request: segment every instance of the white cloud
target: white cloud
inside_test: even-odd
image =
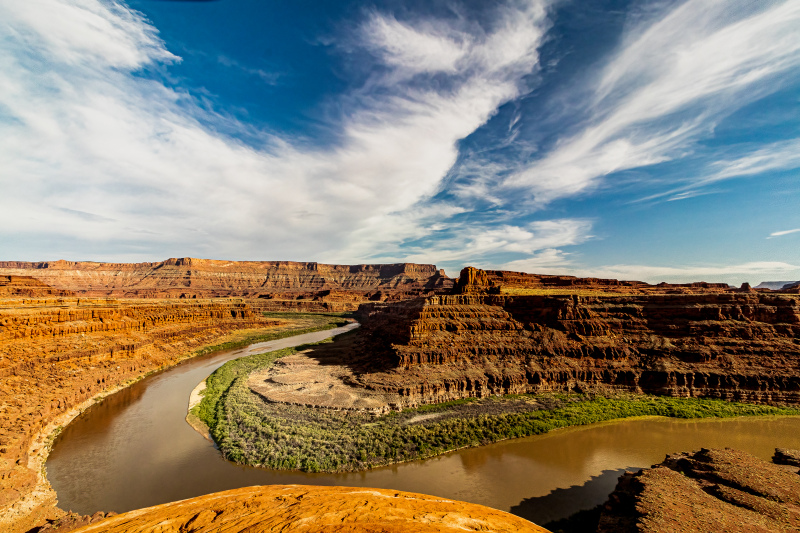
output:
[[[672,9],[634,27],[623,41],[619,51],[603,69],[584,110],[588,115],[576,133],[560,140],[550,152],[508,178],[504,186],[513,189],[524,189],[536,197],[539,204],[590,190],[606,175],[622,170],[651,165],[684,156],[698,138],[709,135],[718,121],[740,107],[781,87],[780,76],[800,65],[800,3],[790,0],[779,2],[752,2],[725,0],[689,0]],[[749,173],[770,162],[752,162]],[[717,177],[722,179],[725,171],[721,168]]]
[[[700,191],[699,189],[710,184],[734,178],[757,176],[768,172],[789,170],[800,168],[800,139],[792,139],[764,145],[738,158],[722,159],[712,162],[701,171],[698,176],[689,178],[687,184],[642,198],[638,201],[646,201],[671,196],[667,201],[680,200],[706,194],[712,194],[718,191]],[[745,149],[741,147],[737,147],[741,151]]]
[[[794,169],[800,167],[800,139],[791,139],[791,140],[772,143],[753,151],[744,157],[728,160],[715,161],[710,167],[711,173],[701,181],[701,184],[711,183],[731,178],[761,174],[769,171]]]
[[[796,229],[787,230],[774,232],[770,234],[769,238],[767,239],[772,238],[800,232],[800,228],[796,228]]]
[[[203,108],[189,94],[139,75],[140,70],[176,61],[147,21],[121,4],[100,0],[38,0],[26,2],[0,0],[0,134],[5,141],[0,146],[0,231],[31,243],[44,236],[74,243],[69,257],[88,259],[140,255],[145,248],[157,258],[165,254],[216,257],[360,261],[378,247],[397,250],[396,259],[404,257],[398,241],[425,236],[460,208],[420,206],[438,189],[457,156],[457,142],[485,123],[500,105],[520,95],[523,77],[537,67],[537,50],[547,26],[545,3],[535,0],[501,6],[489,27],[462,27],[461,22],[431,19],[398,21],[393,16],[373,12],[358,34],[371,37],[360,45],[382,53],[384,74],[342,101],[346,108],[340,123],[330,125],[340,136],[332,149],[252,131],[247,126]],[[257,149],[218,132],[238,129],[264,141]],[[23,244],[6,254],[49,253]],[[445,85],[424,77],[432,74],[449,76]],[[86,257],[85,243],[96,243],[92,257]]]
[[[472,40],[470,35],[455,31],[451,27],[426,24],[415,27],[397,20],[393,17],[375,15],[363,28],[366,39],[381,56],[385,63],[400,70],[408,75],[423,73],[441,72],[456,73],[457,64],[466,54]]]
[[[154,28],[148,24],[139,13],[114,2],[100,2],[96,0],[74,0],[70,2],[57,2],[50,0],[27,0],[23,2],[4,0],[0,3],[0,11],[4,14],[5,32],[9,33],[29,51],[43,57],[51,58],[54,64],[67,67],[73,66],[99,68],[109,67],[133,70],[155,61],[176,60],[175,56],[165,49]]]
[[[421,262],[435,261],[439,264],[452,264],[493,265],[492,256],[502,255],[529,256],[524,261],[543,256],[537,254],[544,250],[550,250],[560,246],[567,246],[579,244],[591,239],[591,221],[583,219],[557,219],[533,222],[523,226],[500,224],[496,225],[482,224],[458,223],[445,228],[451,230],[448,234],[437,237],[435,241],[422,245],[415,250],[412,246],[408,250],[410,261]]]
[[[738,285],[746,281],[752,284],[772,279],[781,279],[793,277],[800,280],[800,266],[782,262],[759,261],[732,265],[690,265],[678,267],[621,264],[602,266],[590,269],[571,269],[572,275],[643,281],[650,283],[658,283],[664,281],[674,283],[685,283],[698,281],[723,282]]]
[[[540,251],[530,257],[523,259],[511,261],[495,267],[486,267],[503,270],[542,274],[562,274],[573,267],[573,263],[568,254],[559,249],[549,248]]]

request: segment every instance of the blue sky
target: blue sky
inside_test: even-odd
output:
[[[703,280],[734,283],[800,279],[800,3],[793,1],[690,0],[686,1],[308,1],[222,0],[202,2],[151,0],[0,0],[0,260],[142,261],[184,256],[245,260],[293,260],[351,264],[406,261],[434,263],[454,275],[464,266],[673,282]]]

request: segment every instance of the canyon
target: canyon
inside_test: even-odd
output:
[[[362,408],[377,413],[461,399],[516,394],[566,391],[604,393],[619,391],[682,397],[713,398],[780,405],[800,404],[800,298],[785,291],[756,291],[748,287],[733,289],[723,284],[699,283],[676,285],[488,271],[467,267],[450,291],[401,301],[364,303],[359,307],[360,339],[349,353],[323,359],[298,354],[251,378],[251,389],[271,401],[344,409]]]
[[[123,387],[149,373],[175,364],[207,345],[240,339],[266,332],[279,332],[303,326],[303,320],[267,319],[240,299],[129,299],[77,297],[70,291],[50,287],[38,280],[7,276],[0,288],[8,289],[0,298],[0,516],[0,529],[11,531],[26,531],[46,519],[59,516],[62,512],[55,507],[56,496],[42,475],[42,466],[52,434],[97,399]]]
[[[0,262],[0,522],[0,526],[16,533],[64,516],[41,470],[53,432],[93,402],[151,372],[173,365],[208,345],[234,340],[265,331],[286,331],[303,325],[278,314],[283,311],[320,312],[356,311],[362,326],[351,340],[352,351],[324,362],[298,354],[249,379],[249,389],[272,402],[379,413],[454,400],[523,393],[566,392],[601,394],[617,392],[725,399],[779,405],[800,404],[800,297],[792,286],[776,291],[711,283],[663,284],[485,270],[468,267],[454,281],[433,265],[327,265],[315,263],[223,261],[183,258],[154,263]],[[202,505],[182,525],[203,514]],[[93,520],[80,516],[74,527]]]
[[[393,409],[466,398],[548,391],[621,391],[683,397],[700,397],[774,404],[800,404],[800,302],[795,294],[748,289],[732,289],[703,284],[657,286],[628,282],[555,278],[556,284],[578,291],[557,293],[542,287],[549,278],[511,273],[493,273],[467,267],[456,284],[454,293],[398,302],[363,304],[359,310],[363,343],[359,352],[371,354],[369,363],[353,380],[354,385],[400,399]]]

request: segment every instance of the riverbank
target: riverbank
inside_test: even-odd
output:
[[[307,472],[352,472],[433,457],[462,448],[483,445],[508,439],[541,434],[555,429],[639,416],[661,416],[686,419],[715,417],[724,418],[752,415],[799,415],[800,409],[758,405],[709,399],[688,399],[619,393],[612,396],[589,394],[531,394],[477,399],[473,398],[423,406],[379,416],[367,412],[323,409],[266,401],[248,387],[248,376],[271,365],[279,358],[299,353],[297,348],[232,360],[208,377],[206,394],[192,412],[207,425],[213,438],[226,458],[237,463],[279,470],[299,470]],[[331,344],[313,347],[310,357],[325,361],[324,350],[330,350]],[[352,336],[344,336],[335,343],[353,342]]]
[[[171,331],[166,335],[157,329],[150,334],[149,343],[140,349],[142,357],[133,358],[137,351],[131,350],[106,358],[99,354],[79,358],[60,356],[39,366],[54,369],[44,372],[45,376],[57,371],[70,377],[75,376],[81,379],[76,385],[78,394],[70,394],[64,378],[39,382],[35,376],[23,377],[16,372],[3,380],[7,390],[14,390],[13,382],[22,382],[34,393],[64,390],[50,408],[41,409],[45,420],[39,427],[20,424],[17,430],[30,434],[28,446],[18,452],[19,459],[3,477],[4,504],[0,510],[0,529],[13,533],[26,531],[65,514],[57,505],[57,496],[47,479],[44,467],[54,440],[63,428],[88,408],[105,398],[128,387],[146,377],[178,364],[184,360],[218,350],[229,349],[231,345],[246,345],[314,329],[334,327],[344,319],[329,317],[311,320],[306,315],[294,321],[267,319],[250,314],[240,321],[223,317],[215,323],[207,318],[201,326],[189,322],[189,328],[178,330],[170,323]],[[86,345],[85,338],[95,338],[98,345],[113,340],[118,343],[125,338],[122,333],[112,336],[98,328],[80,335],[82,344]],[[203,302],[187,304],[170,302],[163,307],[182,311],[186,308],[203,310]],[[9,436],[4,436],[0,453],[7,456],[11,453]],[[33,406],[50,403],[29,394],[25,402]],[[4,348],[21,351],[19,339],[4,343]],[[137,332],[135,340],[141,344],[146,335]],[[104,316],[95,309],[94,314],[100,322]],[[214,307],[224,308],[225,303],[215,302]],[[13,429],[11,425],[4,426],[5,433]],[[185,321],[185,312],[179,316]]]
[[[262,343],[258,345],[263,352],[256,355],[263,355],[310,343],[328,342],[329,338],[346,333],[359,326],[356,321],[343,326],[337,321],[338,327],[315,331],[304,331],[283,339],[283,342]],[[212,395],[217,394],[217,387],[213,379],[212,386],[209,390],[208,383],[208,377],[196,385],[189,396],[186,419],[187,423],[196,431],[209,441],[214,442],[209,426],[198,414],[199,407],[207,393]],[[216,398],[213,403],[216,404]]]

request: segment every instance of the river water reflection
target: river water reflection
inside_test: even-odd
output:
[[[437,458],[352,474],[308,474],[243,467],[223,460],[214,446],[193,430],[184,420],[189,394],[198,382],[228,359],[266,350],[263,343],[247,349],[196,358],[146,379],[96,404],[67,426],[56,441],[46,466],[48,478],[58,494],[60,508],[86,514],[102,511],[125,511],[232,488],[265,484],[307,484],[375,487],[418,492],[473,502],[511,512],[541,524],[602,503],[615,486],[618,475],[626,469],[639,469],[661,461],[667,453],[710,447],[734,447],[768,459],[776,447],[800,448],[800,417],[766,417],[692,421],[651,418],[599,424],[458,451]],[[288,346],[288,339],[276,342]]]

